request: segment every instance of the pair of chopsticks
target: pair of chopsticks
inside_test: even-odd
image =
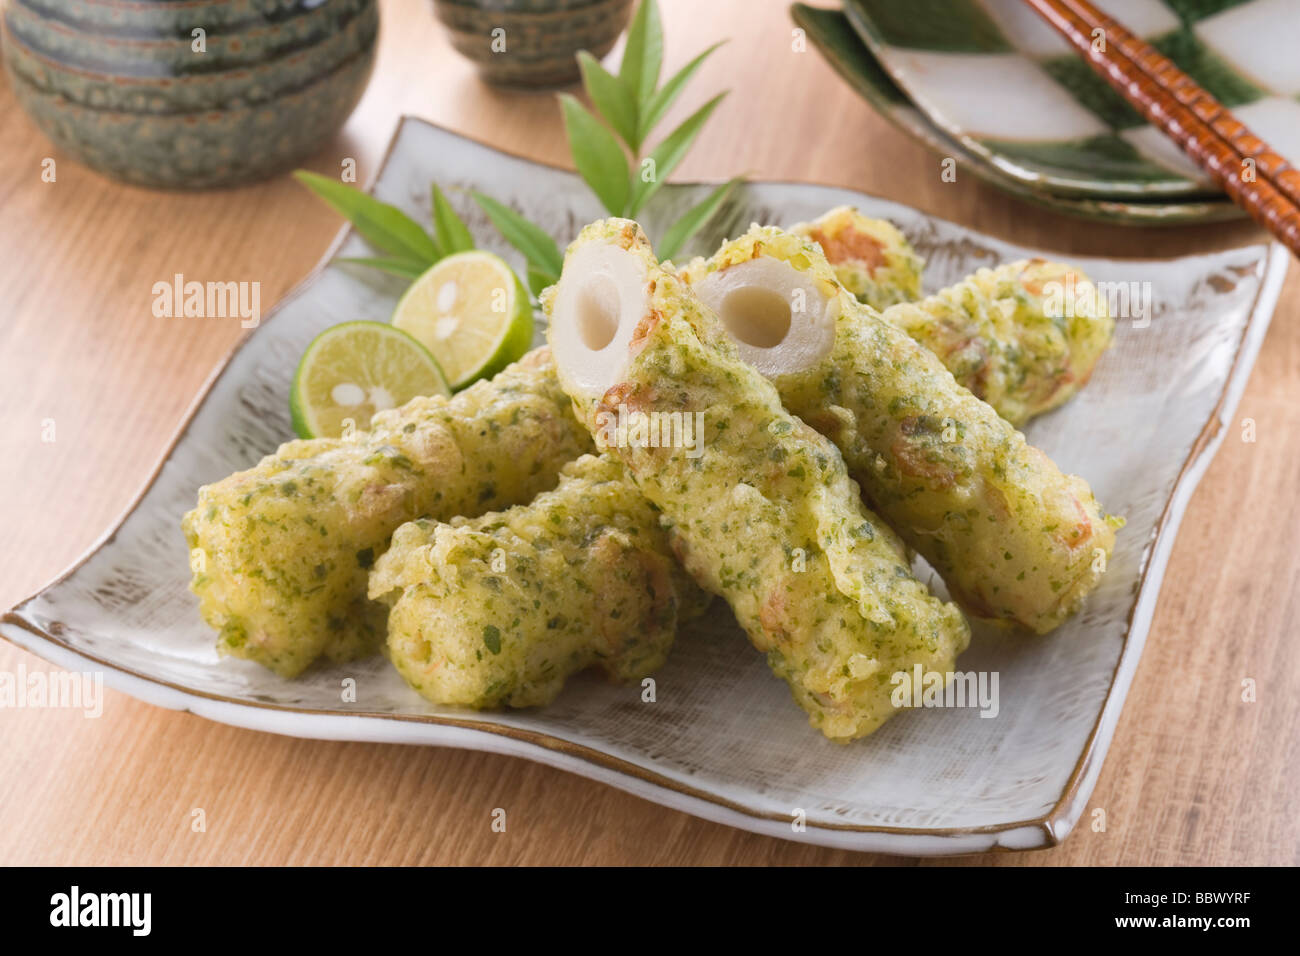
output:
[[[1242,124],[1223,105],[1163,55],[1086,0],[1024,0],[1081,53],[1092,68],[1153,124],[1162,130],[1221,185],[1235,203],[1244,209],[1300,258],[1300,172]]]

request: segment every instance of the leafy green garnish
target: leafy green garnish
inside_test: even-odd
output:
[[[437,240],[445,255],[473,250],[475,247],[473,238],[464,222],[457,216],[437,184],[433,183],[431,187],[433,219]]]
[[[619,80],[624,84],[638,104],[646,102],[652,94],[657,84],[662,59],[663,39],[661,20],[655,0],[644,0],[639,7],[629,28],[625,50],[619,73]]]
[[[421,262],[393,257],[389,258],[377,257],[341,257],[336,261],[359,265],[387,272],[414,281],[431,265]]]
[[[681,161],[711,113],[726,94],[715,97],[690,116],[652,150],[649,160],[653,162],[652,175],[648,178],[643,175],[638,177],[628,209],[629,215],[635,216]]]
[[[297,170],[293,176],[348,220],[369,244],[390,255],[379,257],[341,257],[339,261],[381,270],[413,281],[445,256],[476,248],[472,235],[464,222],[455,212],[437,182],[431,185],[434,235],[397,207],[381,202],[360,189],[305,170]]]
[[[474,192],[473,197],[507,241],[524,255],[529,265],[528,274],[530,286],[536,295],[543,288],[557,281],[563,264],[563,256],[556,242],[549,234],[506,205],[482,193]]]
[[[432,264],[442,257],[443,253],[433,238],[417,223],[395,206],[379,201],[363,191],[324,176],[304,170],[297,170],[293,175],[354,225],[357,230],[371,245],[400,259]]]
[[[534,297],[540,297],[542,292],[549,286],[558,281],[558,277],[540,271],[530,264],[527,269],[527,285]]]
[[[575,166],[580,174],[610,213],[617,216],[625,214],[631,184],[627,159],[616,137],[571,95],[561,93],[560,98],[566,131]]]
[[[726,41],[720,41],[707,48],[699,54],[653,94],[638,113],[638,130],[634,149],[638,149],[651,130],[661,119],[682,91],[686,83],[707,57]]]
[[[584,88],[594,112],[569,94],[560,94],[561,111],[575,168],[610,215],[635,217],[644,209],[685,156],[726,92],[710,99],[643,155],[644,144],[702,64],[722,43],[716,43],[705,49],[659,86],[664,40],[657,0],[642,0],[629,28],[622,62],[617,75],[609,72],[586,50],[578,54]],[[301,169],[293,175],[354,225],[360,235],[384,256],[340,259],[412,280],[445,256],[475,248],[473,237],[435,182],[432,187],[432,233],[394,206],[382,202],[354,187]],[[504,238],[526,258],[528,287],[535,296],[559,279],[564,255],[551,235],[505,204],[476,191],[471,195]],[[669,227],[659,242],[658,253],[665,260],[678,254],[726,202],[741,181],[738,177],[716,188]]]
[[[680,250],[683,244],[693,235],[717,212],[741,181],[738,177],[721,185],[714,190],[702,201],[690,209],[671,226],[659,243],[657,254],[664,260],[673,258]]]
[[[639,144],[640,138],[638,104],[630,89],[616,76],[609,73],[594,56],[584,50],[577,54],[583,78],[583,85],[596,109],[610,124],[624,142]]]
[[[579,53],[584,89],[596,112],[595,116],[569,94],[561,94],[561,104],[570,151],[577,171],[611,216],[636,217],[682,160],[725,93],[712,98],[669,133],[644,157],[641,152],[646,141],[706,58],[722,44],[707,47],[662,85],[658,86],[663,50],[663,33],[656,0],[643,0],[629,29],[622,63],[618,75],[610,74],[590,53]],[[668,230],[673,240],[670,253],[659,252],[665,258],[677,252],[716,212],[722,203],[712,195],[688,211]]]

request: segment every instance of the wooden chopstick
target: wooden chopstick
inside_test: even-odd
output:
[[[1133,62],[1238,151],[1242,156],[1255,159],[1258,172],[1262,174],[1294,203],[1300,207],[1300,172],[1248,129],[1213,96],[1160,52],[1134,35],[1103,11],[1098,10],[1089,0],[1064,0],[1067,4],[1086,19],[1096,19],[1104,33]]]
[[[1088,64],[1147,119],[1173,139],[1200,167],[1206,170],[1238,204],[1300,258],[1300,173],[1263,141],[1252,133],[1209,93],[1155,49],[1094,7],[1090,0],[1024,0],[1083,55]],[[1094,31],[1100,30],[1105,44],[1094,44]],[[1251,169],[1254,178],[1244,176]]]

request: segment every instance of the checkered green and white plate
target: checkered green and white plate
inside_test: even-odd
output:
[[[1040,184],[1029,183],[1012,176],[962,144],[919,110],[883,69],[840,11],[795,3],[790,7],[793,21],[845,82],[891,124],[936,152],[941,157],[954,159],[962,170],[1029,203],[1075,217],[1097,221],[1148,226],[1173,226],[1240,219],[1248,215],[1225,195],[1181,197],[1143,197],[1061,196]]]
[[[891,77],[934,124],[1008,176],[1061,195],[1166,198],[1212,195],[1216,186],[1159,130],[1147,122],[1098,76],[1023,0],[845,0],[844,9],[853,27]],[[1096,5],[1170,58],[1282,155],[1300,161],[1300,15],[1295,0],[1094,0]]]

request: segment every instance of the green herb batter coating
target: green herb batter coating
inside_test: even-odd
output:
[[[569,249],[560,285],[543,298],[553,317],[550,332],[554,348],[566,278],[581,284],[586,276],[572,272],[583,248],[595,242],[626,251],[643,275],[644,307],[621,380],[598,397],[580,383],[557,348],[557,374],[599,442],[609,432],[600,422],[623,407],[633,413],[702,413],[704,429],[699,448],[626,442],[608,449],[622,461],[642,493],[662,512],[684,566],[704,588],[725,598],[755,647],[764,652],[773,671],[786,681],[812,724],[830,738],[844,741],[871,733],[897,711],[891,700],[896,674],[908,674],[917,663],[927,671],[949,672],[969,639],[968,626],[956,606],[938,601],[911,573],[901,540],[864,507],[839,453],[829,442],[784,410],[773,386],[736,356],[718,323],[677,275],[659,266],[639,225],[624,219],[589,224]]]
[[[991,407],[960,386],[936,356],[842,288],[819,247],[800,237],[772,227],[753,227],[744,237],[728,242],[701,268],[693,267],[687,278],[697,286],[711,276],[764,256],[784,262],[816,286],[820,311],[834,323],[827,353],[802,370],[773,377],[785,406],[836,444],[869,504],[941,574],[954,598],[975,616],[1015,622],[1040,634],[1051,630],[1074,612],[1100,581],[1121,519],[1106,517],[1084,479],[1064,474]]]
[[[891,222],[865,216],[852,207],[842,206],[830,210],[812,222],[796,224],[789,231],[818,243],[833,266],[839,282],[861,301],[878,310],[920,298],[922,273],[924,262],[901,232]]]
[[[1060,263],[1037,259],[1016,261],[993,268],[982,268],[960,282],[924,299],[919,298],[922,261],[899,230],[887,221],[870,218],[849,207],[837,207],[810,223],[796,225],[789,231],[818,243],[841,284],[861,302],[882,311],[882,317],[934,352],[960,384],[985,401],[1016,427],[1066,402],[1088,381],[1099,358],[1111,344],[1115,324],[1104,299],[1082,270]]]
[[[1087,383],[1099,358],[1111,344],[1115,324],[1105,301],[1083,273],[1064,264],[1034,258],[980,270],[960,282],[918,302],[893,305],[880,315],[936,354],[959,382],[1015,426],[1064,403]]]
[[[657,512],[627,478],[621,465],[609,456],[584,456],[563,469],[559,485],[528,504],[476,518],[440,523],[425,519],[402,525],[370,577],[370,597],[389,602],[388,647],[391,660],[413,689],[435,703],[479,708],[536,706],[553,701],[569,675],[593,666],[620,682],[646,677],[664,662],[680,622],[701,612],[709,600],[674,560]]]
[[[201,617],[218,632],[219,652],[257,662],[285,677],[294,677],[320,656],[341,662],[377,651],[385,637],[385,607],[366,600],[367,576],[399,525],[422,516],[472,515],[526,501],[555,484],[560,468],[592,447],[554,376],[549,350],[539,348],[489,381],[480,382],[452,397],[419,398],[373,417],[371,430],[344,439],[291,440],[252,468],[200,489],[197,506],[181,522],[191,551],[192,591],[199,597]]]

